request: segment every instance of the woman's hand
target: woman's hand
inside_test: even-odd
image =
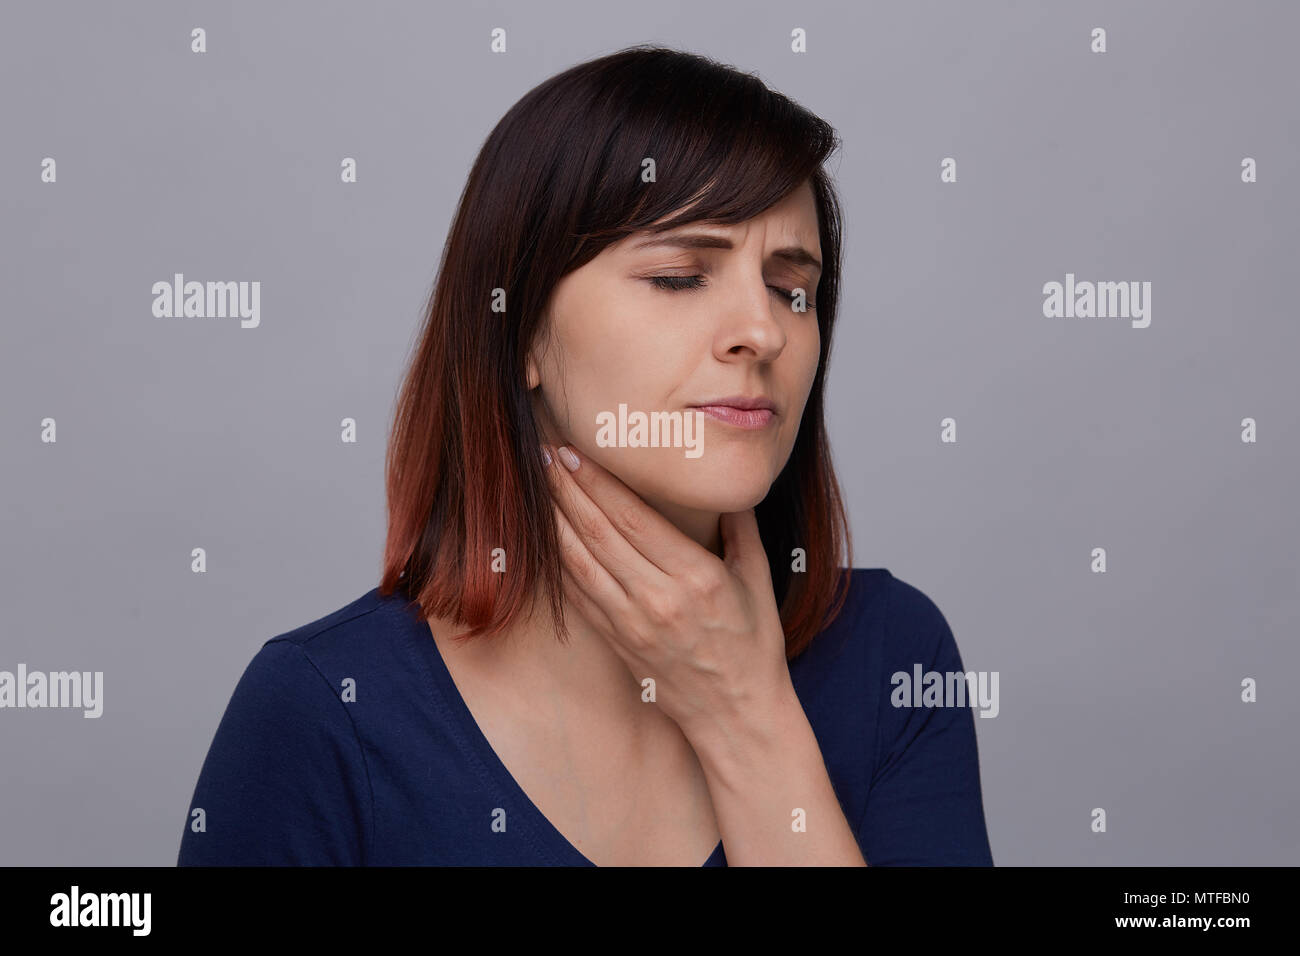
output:
[[[680,531],[614,476],[591,460],[580,460],[571,447],[545,448],[563,555],[567,604],[608,640],[638,680],[654,679],[656,703],[679,724],[689,741],[696,732],[723,733],[778,713],[795,696],[785,656],[785,642],[767,561],[753,510],[720,516],[724,557],[719,558]]]
[[[563,554],[566,602],[606,638],[639,681],[653,677],[657,705],[677,723],[701,762],[729,865],[862,865],[866,863],[830,778],[813,730],[795,692],[785,656],[785,643],[767,562],[753,510],[720,516],[724,558],[720,559],[680,531],[612,475],[593,462],[545,448]],[[819,824],[808,830],[792,828],[791,815],[796,809]]]

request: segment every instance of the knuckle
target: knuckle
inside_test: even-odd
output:
[[[620,510],[617,517],[617,525],[626,532],[634,536],[643,535],[647,530],[647,524],[643,514],[635,508],[628,507]]]
[[[597,568],[590,562],[585,559],[579,562],[578,569],[579,581],[587,591],[593,591],[602,583]]]
[[[643,626],[624,629],[621,634],[626,645],[634,651],[641,651],[652,645],[652,632]]]
[[[659,626],[666,626],[676,622],[681,615],[683,602],[680,594],[676,589],[668,588],[661,588],[656,591],[648,603],[647,610],[647,617],[655,624]]]
[[[601,522],[588,513],[580,512],[570,521],[582,539],[592,541],[598,544],[604,541],[605,535]]]
[[[712,567],[693,572],[689,577],[686,586],[693,597],[700,599],[711,599],[717,596],[722,590],[724,584],[721,573]]]

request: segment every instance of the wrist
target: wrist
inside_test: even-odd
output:
[[[716,712],[683,731],[711,782],[734,790],[743,787],[746,780],[769,773],[772,767],[784,765],[785,754],[796,754],[807,739],[816,739],[788,676],[783,685],[773,689],[763,700],[753,700],[733,706],[721,713]]]

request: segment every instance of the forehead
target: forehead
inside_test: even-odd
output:
[[[811,224],[815,235],[817,211],[814,193],[810,182],[806,181],[761,215],[791,221],[800,225]]]
[[[767,244],[784,250],[801,249],[808,255],[794,255],[794,261],[804,260],[810,265],[821,267],[817,258],[820,254],[817,208],[811,186],[805,183],[781,201],[749,220],[738,224],[722,223],[710,219],[689,220],[665,231],[656,233],[648,229],[634,233],[618,244],[630,252],[668,248],[710,248],[733,249],[748,226],[757,226],[767,231]],[[679,211],[658,221],[666,221]]]

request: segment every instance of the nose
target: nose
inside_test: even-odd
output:
[[[730,298],[731,306],[722,317],[715,338],[715,354],[719,360],[726,361],[739,356],[748,356],[757,361],[769,362],[775,359],[785,347],[786,341],[785,329],[774,311],[780,305],[774,305],[774,293],[768,288],[761,273],[755,278],[747,279],[740,283]]]

